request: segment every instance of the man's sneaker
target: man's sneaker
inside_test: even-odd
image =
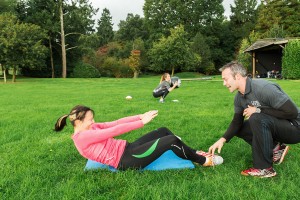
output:
[[[274,167],[269,167],[271,168],[263,169],[257,169],[253,168],[247,169],[242,171],[241,174],[245,176],[253,176],[262,178],[266,178],[276,176],[276,171],[272,168]]]
[[[195,152],[199,155],[204,156],[206,158],[206,162],[201,166],[212,166],[219,165],[223,163],[223,158],[221,156],[217,155],[211,156],[213,155],[203,151],[200,151]]]
[[[273,163],[278,165],[282,163],[286,154],[287,154],[290,147],[284,144],[280,144],[278,143],[273,150]]]

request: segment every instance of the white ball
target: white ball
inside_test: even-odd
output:
[[[130,96],[126,96],[126,98],[125,96],[126,100],[131,100],[133,98]]]

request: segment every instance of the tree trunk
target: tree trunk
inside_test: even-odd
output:
[[[65,41],[64,28],[63,17],[62,0],[60,0],[60,14],[61,30],[61,40],[62,56],[62,78],[66,78],[67,67],[66,60],[66,56]]]
[[[175,71],[174,67],[172,67],[172,70],[171,77],[175,76],[174,75],[174,71]]]
[[[134,77],[132,78],[138,78],[139,74],[139,72],[138,71],[134,71]]]
[[[6,70],[4,68],[3,72],[4,76],[4,83],[6,83],[7,82],[6,77]]]
[[[53,56],[52,48],[51,37],[49,37],[49,41],[50,55],[50,59],[52,71],[52,78],[55,78],[55,73],[54,69]]]
[[[6,69],[0,64],[1,69],[2,71],[4,82],[5,84],[6,82]]]
[[[16,70],[17,69],[13,68],[13,73],[12,82],[16,82]]]
[[[9,76],[9,72],[8,68],[5,68],[4,70],[7,76],[8,74]]]

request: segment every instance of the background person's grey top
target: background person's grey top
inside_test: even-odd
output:
[[[170,83],[166,81],[164,81],[158,85],[153,91],[153,92],[157,92],[164,89],[169,89],[170,87]]]

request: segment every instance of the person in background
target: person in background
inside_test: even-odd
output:
[[[287,94],[282,90],[278,84],[260,79],[252,79],[248,77],[246,69],[239,63],[233,61],[220,68],[220,72],[222,72],[223,85],[228,88],[231,93],[237,91],[234,101],[234,116],[227,130],[222,137],[209,148],[209,152],[213,155],[216,149],[220,152],[225,142],[229,142],[234,136],[241,138],[252,146],[253,167],[242,171],[241,174],[245,176],[268,177],[272,177],[277,174],[272,165],[282,163],[289,149],[285,144],[295,144],[300,142],[300,110]]]
[[[164,73],[161,77],[161,79],[159,84],[153,91],[153,96],[156,98],[160,97],[159,101],[160,103],[164,103],[164,100],[169,93],[170,92],[175,89],[178,84],[177,80],[173,85],[171,88],[171,78],[169,73]]]
[[[74,132],[72,138],[77,149],[83,157],[114,167],[121,170],[132,169],[140,169],[145,167],[162,155],[166,151],[171,150],[179,157],[185,159],[190,160],[203,166],[214,166],[222,163],[223,159],[219,156],[213,156],[201,151],[197,151],[191,148],[184,143],[168,129],[164,127],[154,130],[131,143],[121,139],[115,139],[114,137],[142,127],[153,119],[158,115],[158,111],[150,111],[143,114],[122,118],[112,122],[94,123],[94,111],[88,107],[80,105],[73,107],[70,113],[62,116],[58,119],[55,125],[55,131],[60,131],[65,127],[67,117],[69,119],[74,128]]]

